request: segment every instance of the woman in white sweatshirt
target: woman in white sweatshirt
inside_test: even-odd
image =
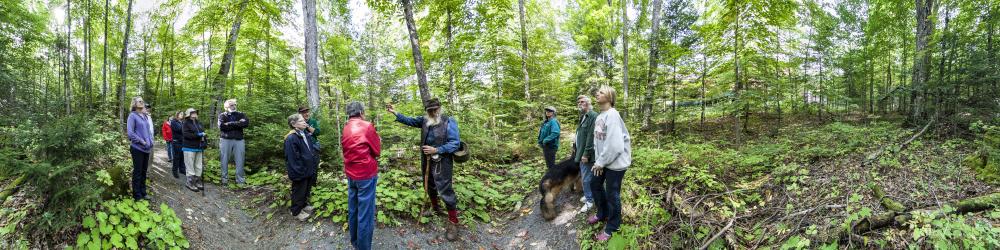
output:
[[[603,221],[607,222],[603,230],[594,236],[596,241],[601,242],[609,240],[612,234],[617,231],[622,221],[620,192],[624,175],[631,162],[631,137],[621,117],[615,107],[615,90],[609,86],[603,86],[597,91],[596,98],[601,111],[596,119],[594,131],[594,148],[596,157],[592,170],[594,174],[591,184],[597,214],[590,216],[587,220],[588,224],[593,224]]]

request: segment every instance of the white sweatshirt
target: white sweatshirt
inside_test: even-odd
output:
[[[624,122],[616,109],[612,108],[608,110],[600,113],[596,119],[594,131],[594,147],[596,156],[595,165],[609,169],[618,171],[627,169],[631,163],[631,137],[625,126]]]

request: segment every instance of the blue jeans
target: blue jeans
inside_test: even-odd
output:
[[[593,173],[591,170],[592,164],[588,163],[580,162],[580,167],[583,191],[584,196],[587,202],[593,203],[594,199],[592,189],[590,185],[591,182],[594,177]]]
[[[378,176],[365,180],[354,180],[348,179],[348,205],[349,207],[348,214],[350,237],[351,244],[355,249],[362,250],[367,250],[371,249],[372,238],[375,225],[376,208],[375,204],[376,196],[376,187]]]
[[[605,225],[604,232],[611,235],[618,230],[622,221],[621,207],[621,184],[626,170],[617,171],[606,169],[600,176],[594,176],[591,183],[591,187],[594,193],[595,206],[597,209],[597,217],[600,219],[607,219],[607,224]]]
[[[174,157],[173,151],[172,142],[168,141],[166,142],[166,146],[165,148],[168,154],[168,158],[171,162],[172,161]]]

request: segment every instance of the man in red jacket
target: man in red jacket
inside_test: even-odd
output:
[[[161,127],[161,133],[163,137],[163,138],[166,142],[166,146],[168,154],[168,162],[172,162],[173,158],[172,141],[172,130],[170,126],[170,121],[175,118],[171,117],[170,118],[164,121]]]
[[[380,155],[381,149],[381,141],[372,123],[364,120],[364,106],[359,102],[355,101],[345,106],[349,119],[342,131],[341,143],[344,157],[344,171],[348,178],[348,204],[349,208],[348,215],[351,245],[356,249],[363,250],[371,249],[371,245],[376,212],[375,202],[376,198],[376,186],[378,175],[378,163],[377,159]]]

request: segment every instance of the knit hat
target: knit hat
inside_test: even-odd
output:
[[[437,98],[434,98],[430,99],[424,103],[425,110],[429,110],[436,109],[440,108],[441,104],[439,100]]]

